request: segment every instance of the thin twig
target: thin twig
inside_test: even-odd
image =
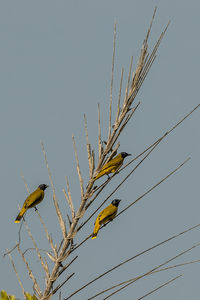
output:
[[[49,234],[46,226],[38,210],[36,210],[36,214],[37,213],[41,223],[43,226],[47,239],[49,243],[50,244],[53,251],[55,255],[57,254],[56,249],[53,244],[52,238],[51,238]],[[24,176],[22,172],[21,171],[21,176],[26,188],[28,194],[30,194],[30,191],[28,187],[27,181],[26,181]]]
[[[77,168],[77,171],[79,179],[81,192],[81,197],[83,200],[84,196],[84,192],[83,181],[81,174],[79,162],[77,151],[76,145],[75,142],[74,135],[72,135],[72,139],[74,148],[75,155]]]
[[[55,256],[58,254],[56,250],[56,248],[53,243],[52,238],[48,232],[47,228],[37,208],[36,212],[38,215],[40,219],[41,224],[42,223],[44,230],[46,234],[47,239],[53,251]]]
[[[116,118],[115,122],[117,125],[114,126],[118,126],[118,118],[119,120],[120,108],[121,94],[122,88],[123,78],[123,74],[124,70],[122,67],[121,76],[119,91],[118,100],[118,105],[117,109]]]
[[[98,148],[99,160],[100,160],[102,153],[103,147],[102,149],[101,134],[101,130],[100,115],[100,105],[98,102]]]
[[[65,239],[67,234],[66,232],[66,228],[65,223],[62,216],[59,206],[58,201],[56,195],[55,188],[53,182],[51,172],[48,163],[47,157],[44,146],[43,142],[41,141],[42,152],[43,152],[44,157],[46,165],[48,172],[50,182],[52,187],[53,193],[53,197],[54,205],[56,209],[56,211],[58,218],[60,226],[63,236],[64,240]]]
[[[9,252],[7,248],[8,253],[7,251],[7,253],[11,262],[13,268],[19,283],[22,290],[23,295],[26,300],[26,295],[25,290],[23,286],[22,282],[20,278],[14,263],[12,256],[11,257],[10,250]]]
[[[112,110],[112,95],[113,89],[114,73],[114,69],[115,55],[116,39],[116,22],[115,20],[114,28],[114,32],[113,49],[112,66],[111,84],[110,87],[110,98],[109,115],[109,122],[108,139],[109,139],[111,135],[111,126]]]
[[[90,178],[91,178],[93,174],[92,169],[93,169],[92,164],[92,157],[91,150],[91,146],[89,142],[88,132],[87,123],[86,115],[84,113],[84,123],[86,138],[86,145],[88,156],[89,170],[90,174]]]
[[[140,300],[151,294],[160,289],[176,280],[181,277],[182,277],[182,275],[178,275],[180,276],[177,276],[161,285],[154,289],[149,292],[143,296],[137,299]]]
[[[123,106],[123,108],[127,105],[128,97],[130,82],[132,70],[133,61],[133,57],[131,57],[131,60],[129,68],[129,72],[127,85],[125,93],[124,101]]]
[[[69,263],[64,266],[63,267],[59,273],[58,276],[60,276],[72,263],[78,258],[77,254]]]
[[[26,221],[24,219],[25,226],[27,230],[28,234],[31,239],[36,250],[36,252],[43,268],[48,279],[49,275],[49,274],[45,264],[39,250],[39,248],[38,248],[34,238]]]
[[[149,193],[159,185],[173,174],[176,172],[185,164],[190,160],[190,157],[188,158],[176,168],[166,176],[157,183],[152,187],[149,189],[143,194],[134,201],[129,205],[126,207],[121,211],[120,212],[116,217],[122,214],[123,213],[129,208]]]
[[[137,254],[120,263],[103,273],[96,277],[80,288],[78,289],[74,292],[67,298],[65,300],[69,299],[71,297],[88,286],[96,281],[101,278],[118,268],[132,260],[162,245],[182,235],[199,227],[200,227],[200,224],[198,224],[170,237],[156,244],[149,248],[144,250],[145,251],[140,252]],[[79,245],[74,249],[78,248]],[[88,236],[87,239],[89,238]]]
[[[21,231],[23,223],[24,222],[21,222],[20,227],[18,233],[18,242],[16,242],[16,245],[10,250],[6,249],[8,250],[3,254],[4,259],[6,255],[10,254],[16,249],[19,244],[20,246],[21,240]]]
[[[67,201],[69,205],[71,212],[72,216],[72,220],[75,216],[75,211],[71,195],[69,184],[68,178],[66,175],[65,179],[66,179],[67,192],[67,194],[63,188],[63,191],[64,193]]]
[[[105,298],[104,299],[104,300],[107,299],[120,291],[133,283],[138,280],[142,278],[156,270],[172,261],[188,252],[195,248],[200,246],[200,243],[198,243],[193,246],[181,252],[175,256],[174,256],[163,263],[155,267],[149,271],[142,275],[137,277],[136,279],[128,283],[114,292],[110,294]]]
[[[66,280],[65,279],[63,283],[58,285],[52,292],[52,294],[55,294],[68,280],[76,273],[73,273],[67,277]]]
[[[171,269],[172,269],[183,266],[196,263],[199,262],[200,262],[200,260],[195,260],[193,261],[186,262],[184,263],[178,264],[171,266],[156,270],[146,275],[146,276],[150,276],[156,274],[160,272],[167,271]],[[87,299],[90,300],[91,300],[102,294],[107,292],[117,287],[125,284],[136,280],[138,277],[138,276],[127,280],[114,285],[112,287],[105,289],[102,291]]]
[[[41,297],[42,294],[39,284],[38,284],[36,279],[34,275],[33,274],[32,270],[31,270],[29,265],[27,261],[24,256],[24,255],[21,250],[19,246],[19,244],[17,248],[18,250],[18,251],[20,254],[22,258],[22,259],[26,265],[26,269],[27,267],[29,277],[32,279],[33,283],[33,288],[36,293]]]

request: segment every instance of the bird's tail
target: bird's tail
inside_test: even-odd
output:
[[[26,208],[23,207],[18,215],[15,220],[15,223],[19,223],[21,220],[23,216],[26,211]]]
[[[96,220],[96,221],[93,233],[91,238],[94,239],[97,237],[98,232],[100,228],[99,220]]]

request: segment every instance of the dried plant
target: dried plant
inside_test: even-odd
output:
[[[119,90],[115,120],[112,120],[113,90],[116,38],[116,22],[114,28],[114,34],[111,85],[110,90],[109,116],[108,121],[108,136],[106,141],[103,141],[101,136],[102,128],[100,112],[100,106],[98,103],[98,135],[97,139],[98,145],[98,155],[89,141],[87,119],[84,113],[84,124],[86,139],[86,147],[89,169],[89,181],[85,184],[83,181],[82,172],[80,166],[77,148],[74,136],[72,138],[76,162],[76,167],[79,179],[81,196],[79,208],[75,211],[68,178],[66,175],[66,188],[62,190],[66,199],[66,203],[71,211],[71,215],[63,215],[60,208],[48,161],[47,156],[43,142],[41,143],[45,161],[53,193],[53,201],[57,215],[57,219],[62,235],[62,239],[58,246],[54,243],[53,238],[38,211],[37,213],[44,230],[49,246],[48,250],[40,249],[26,221],[23,222],[34,247],[27,249],[23,252],[21,248],[23,241],[20,235],[21,227],[19,233],[19,240],[14,248],[17,249],[26,267],[29,276],[33,283],[33,290],[38,299],[42,300],[49,299],[61,289],[67,282],[69,285],[75,273],[74,271],[59,283],[60,276],[77,260],[78,256],[72,256],[80,246],[87,242],[91,236],[91,232],[81,240],[76,239],[76,244],[73,244],[77,234],[91,219],[109,199],[127,180],[163,140],[193,113],[199,106],[197,106],[193,109],[160,137],[129,162],[118,170],[98,187],[94,186],[95,177],[99,172],[104,164],[113,158],[116,154],[120,147],[119,138],[122,132],[124,132],[127,125],[136,112],[141,102],[134,103],[137,95],[151,67],[155,60],[157,51],[169,25],[166,26],[155,44],[153,49],[149,55],[148,50],[148,42],[156,10],[155,10],[150,25],[143,43],[135,72],[132,72],[133,58],[131,61],[125,93],[123,101],[121,100],[124,71],[122,68]],[[166,239],[122,262],[94,278],[71,294],[67,296],[67,290],[65,287],[64,299],[69,299],[93,283],[119,267],[150,251],[199,227],[200,223]],[[107,295],[106,299],[117,293],[122,289],[140,279],[158,272],[186,264],[199,262],[199,260],[194,261],[161,269],[161,267],[196,247],[200,245],[197,244],[149,270],[144,274],[135,276],[112,287],[107,288],[89,299],[92,299],[99,295],[112,289],[121,286],[118,290]],[[95,211],[91,211],[91,205],[110,183],[114,177],[131,165],[133,162],[137,164],[126,175],[103,201]],[[31,250],[35,250],[44,273],[46,283],[42,283],[33,272],[27,258],[25,256],[27,251]],[[155,188],[166,180],[181,168],[189,159],[188,158],[150,188],[119,212],[116,217],[120,217],[133,205],[142,199]],[[12,250],[7,252],[21,287],[25,299],[25,290],[11,255]],[[149,292],[140,298],[141,299],[163,287],[180,277],[181,275],[175,277]],[[89,218],[83,219],[86,211],[89,211]],[[28,187],[24,179],[24,182],[29,193]],[[68,230],[65,222],[68,221]]]

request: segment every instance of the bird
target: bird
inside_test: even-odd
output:
[[[21,210],[15,220],[15,223],[19,223],[21,220],[26,211],[30,208],[34,207],[42,201],[44,197],[44,190],[49,186],[45,184],[40,184],[37,189],[28,196],[24,202],[23,206]]]
[[[101,225],[113,220],[114,219],[116,215],[118,210],[118,206],[121,200],[117,199],[114,199],[109,206],[108,206],[100,212],[96,219],[94,228],[91,239],[95,239],[96,238],[99,230],[101,226]]]
[[[108,174],[110,173],[113,173],[122,166],[123,162],[125,157],[132,155],[125,152],[121,152],[112,159],[107,163],[103,166],[99,172],[95,178],[94,176],[94,181],[95,181],[106,174],[109,178]]]

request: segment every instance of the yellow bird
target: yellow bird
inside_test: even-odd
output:
[[[104,175],[108,175],[109,173],[113,173],[122,166],[123,162],[125,157],[132,155],[125,152],[121,152],[102,167],[102,168],[95,178],[94,182],[95,181]]]
[[[97,217],[96,221],[95,222],[94,230],[92,235],[92,239],[95,239],[97,236],[99,230],[101,226],[101,225],[113,220],[117,214],[118,206],[121,200],[117,199],[116,199],[112,201],[110,205],[105,208],[105,209],[101,211]]]
[[[15,223],[19,223],[26,211],[30,208],[34,207],[42,201],[44,197],[44,190],[49,186],[45,184],[40,184],[37,189],[27,197],[19,214],[18,215],[15,220]]]

